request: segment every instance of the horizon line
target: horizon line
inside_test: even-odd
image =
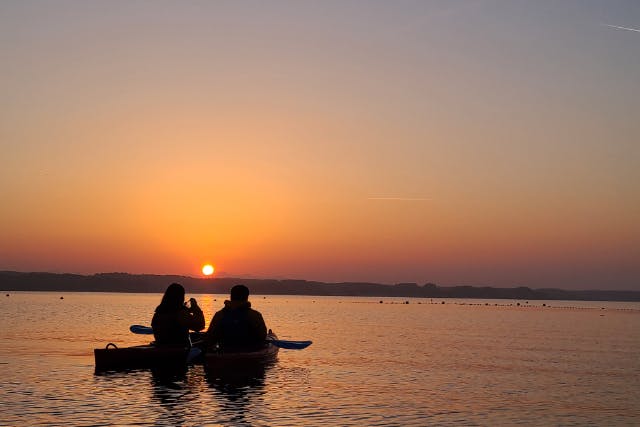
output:
[[[341,284],[349,285],[352,284],[362,284],[388,286],[392,287],[399,285],[413,284],[421,287],[432,284],[439,288],[471,287],[478,289],[484,288],[501,289],[508,289],[527,288],[534,291],[539,291],[552,290],[572,292],[625,292],[640,293],[640,289],[625,289],[617,288],[613,289],[591,288],[538,287],[531,285],[515,284],[504,286],[492,284],[449,283],[441,284],[434,283],[430,281],[412,282],[392,282],[356,281],[328,281],[309,279],[280,277],[282,278],[271,278],[262,276],[258,277],[242,277],[231,275],[223,277],[199,276],[193,276],[188,274],[146,273],[131,273],[122,271],[118,272],[81,273],[37,271],[27,271],[7,270],[1,269],[0,274],[8,273],[19,274],[37,274],[68,275],[86,277],[102,275],[157,276],[155,277],[170,276],[177,276],[189,279],[201,280],[222,279],[250,280],[265,281],[273,280],[280,281],[292,281],[315,282],[322,285]]]

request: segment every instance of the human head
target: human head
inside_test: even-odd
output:
[[[177,283],[173,283],[169,285],[164,294],[160,305],[164,308],[174,308],[176,309],[180,307],[184,304],[185,290],[183,286]]]
[[[232,301],[247,301],[249,296],[249,290],[246,286],[242,285],[236,285],[231,288],[230,295]]]

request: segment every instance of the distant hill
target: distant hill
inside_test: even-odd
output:
[[[440,298],[518,299],[524,300],[640,301],[640,291],[583,290],[575,291],[556,289],[532,289],[527,287],[505,288],[462,286],[443,287],[430,283],[419,285],[415,283],[401,283],[394,285],[388,285],[373,283],[329,283],[301,280],[253,279],[231,278],[195,278],[186,276],[115,273],[104,273],[92,275],[61,274],[38,272],[22,272],[0,271],[0,291],[58,291],[162,293],[171,282],[178,282],[184,285],[188,293],[218,293],[227,294],[232,285],[240,283],[247,285],[253,294],[272,295],[359,296],[387,297]]]

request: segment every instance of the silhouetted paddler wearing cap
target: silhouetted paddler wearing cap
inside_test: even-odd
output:
[[[261,313],[251,308],[251,304],[248,300],[249,294],[249,289],[243,285],[237,285],[232,287],[230,294],[230,299],[224,302],[224,308],[215,313],[208,329],[206,340],[209,345],[217,344],[226,350],[250,350],[263,346],[266,337],[267,329]]]

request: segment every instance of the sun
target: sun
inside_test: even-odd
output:
[[[202,267],[202,272],[205,276],[209,276],[213,274],[215,270],[213,266],[209,264],[207,264]]]

